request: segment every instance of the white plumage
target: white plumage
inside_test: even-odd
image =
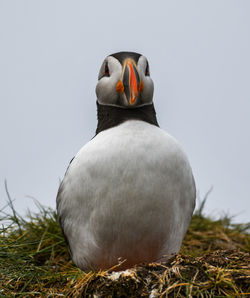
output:
[[[117,126],[105,130],[99,133],[80,150],[71,163],[60,187],[57,199],[58,213],[63,231],[68,241],[74,263],[83,270],[91,268],[95,269],[108,268],[117,264],[118,258],[127,259],[123,267],[128,267],[141,262],[150,262],[159,259],[163,256],[178,252],[190,221],[195,204],[195,186],[191,168],[186,156],[175,139],[158,127],[143,121],[135,120],[129,120]]]

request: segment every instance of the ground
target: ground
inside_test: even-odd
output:
[[[17,214],[10,199],[9,204],[12,213],[6,213],[6,209],[2,209],[0,219],[3,224],[0,229],[0,297],[33,297],[46,296],[55,297],[59,296],[76,297],[219,297],[227,296],[236,297],[250,297],[250,236],[248,232],[250,225],[245,224],[239,225],[232,224],[229,216],[216,220],[203,215],[204,201],[194,214],[188,231],[183,243],[180,253],[174,256],[170,260],[160,263],[142,264],[125,271],[117,272],[119,265],[106,271],[92,272],[85,273],[76,268],[69,257],[65,243],[58,224],[55,211],[40,206],[38,214],[30,214],[24,218]]]

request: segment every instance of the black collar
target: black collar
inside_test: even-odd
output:
[[[117,126],[122,123],[128,120],[139,120],[147,122],[151,124],[159,127],[156,117],[156,113],[153,104],[147,105],[141,107],[130,109],[116,107],[114,106],[102,105],[97,102],[97,113],[98,123],[96,131],[96,136],[100,132],[107,129]]]

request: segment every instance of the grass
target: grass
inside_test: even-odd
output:
[[[160,264],[156,263],[139,265],[129,270],[117,273],[112,270],[85,273],[76,268],[70,260],[64,240],[59,227],[55,211],[38,204],[39,212],[35,213],[30,213],[25,218],[17,214],[10,198],[8,205],[12,211],[6,214],[5,207],[0,214],[0,297],[37,297],[41,296],[50,297],[64,296],[75,297],[90,297],[95,294],[99,297],[219,297],[227,296],[236,297],[250,297],[250,236],[248,232],[250,224],[232,224],[230,217],[225,217],[218,220],[211,219],[203,214],[205,200],[194,214],[180,252],[168,261]]]

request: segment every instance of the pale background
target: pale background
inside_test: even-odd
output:
[[[250,1],[237,0],[181,1],[53,1],[49,0],[35,1],[0,1],[0,136],[1,140],[0,153],[0,207],[5,205],[7,198],[4,188],[4,179],[7,179],[10,193],[19,212],[24,213],[28,207],[35,210],[34,202],[28,196],[34,197],[44,204],[55,208],[55,199],[59,183],[71,158],[94,134],[96,126],[96,105],[95,88],[99,68],[106,55],[121,50],[137,51],[148,57],[155,86],[154,99],[160,126],[178,139],[187,153],[192,166],[198,190],[202,198],[212,185],[213,190],[208,199],[206,210],[208,214],[218,216],[227,213],[234,215],[237,222],[245,222],[250,220],[250,157]]]

